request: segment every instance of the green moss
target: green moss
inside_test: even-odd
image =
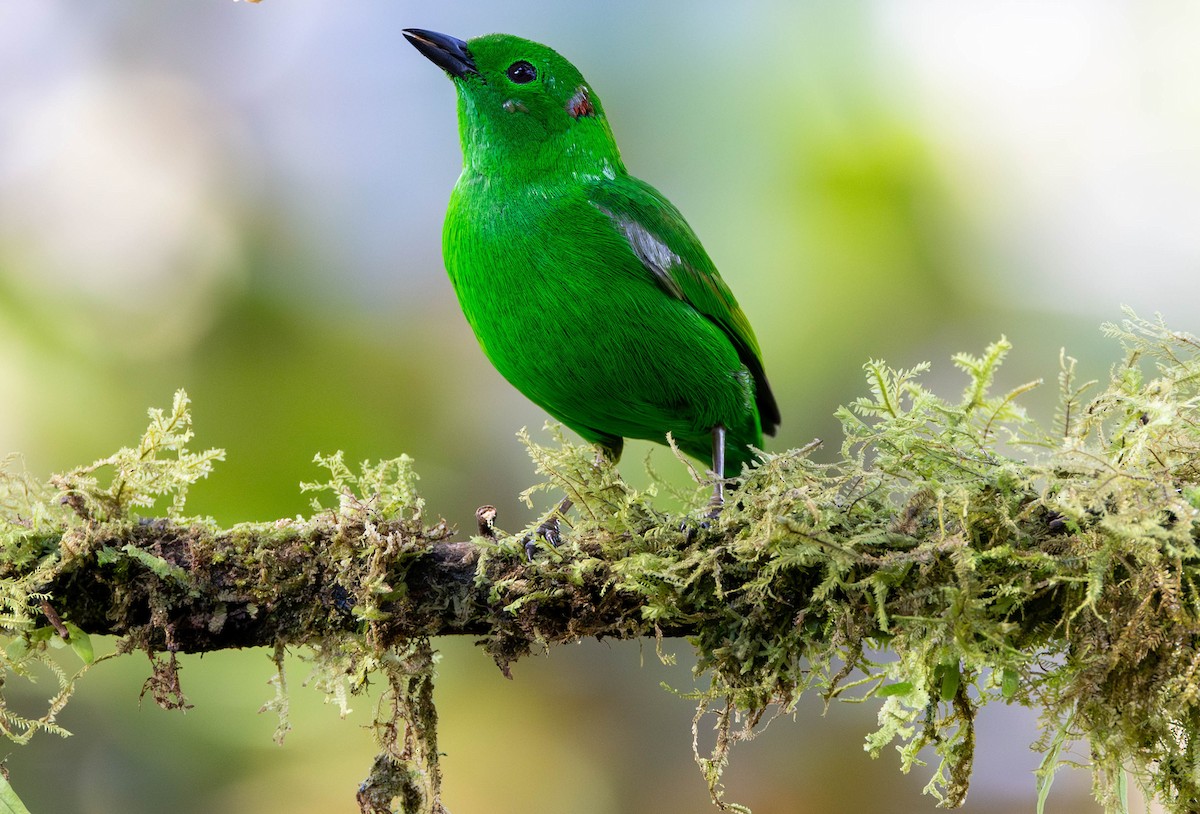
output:
[[[819,466],[802,451],[764,455],[715,525],[690,541],[672,531],[680,520],[657,515],[646,496],[609,482],[581,448],[533,448],[535,461],[552,483],[588,505],[576,533],[600,550],[562,548],[546,564],[607,579],[604,590],[636,594],[644,621],[655,628],[687,631],[708,689],[698,694],[697,728],[715,712],[716,747],[696,757],[718,802],[721,771],[733,742],[753,736],[758,721],[792,707],[807,689],[832,698],[880,698],[879,727],[865,742],[872,755],[895,743],[904,772],[920,764],[922,750],[930,746],[940,761],[927,790],[949,806],[962,804],[973,759],[975,710],[996,700],[1040,706],[1051,760],[1039,781],[1048,789],[1058,744],[1079,737],[1091,742],[1096,795],[1109,811],[1121,810],[1125,772],[1179,813],[1197,808],[1196,751],[1200,660],[1196,500],[1200,470],[1200,363],[1196,338],[1132,316],[1104,329],[1126,347],[1127,357],[1094,396],[1074,382],[1074,360],[1061,358],[1061,404],[1054,427],[1040,428],[1024,413],[1019,400],[1037,381],[997,394],[991,384],[1010,346],[1002,339],[980,355],[953,357],[968,380],[958,400],[946,400],[921,385],[926,365],[898,371],[876,361],[865,366],[869,395],[838,411],[845,433],[840,464]],[[557,598],[548,580],[526,589],[527,572],[491,570],[487,579],[511,612]],[[897,658],[878,665],[865,654],[883,650]]]
[[[1036,780],[1044,803],[1065,742],[1089,741],[1097,796],[1109,811],[1122,811],[1127,776],[1177,813],[1200,809],[1196,742],[1200,734],[1200,583],[1200,341],[1131,315],[1104,330],[1126,349],[1106,384],[1077,383],[1073,359],[1059,358],[1060,406],[1050,427],[1039,426],[1022,411],[1021,399],[1037,382],[995,393],[994,378],[1010,347],[1003,338],[980,354],[953,357],[965,380],[960,396],[945,399],[923,386],[926,365],[902,371],[874,361],[865,367],[868,394],[838,412],[845,434],[837,464],[815,464],[810,448],[768,455],[742,477],[721,517],[707,524],[655,508],[656,488],[634,490],[588,446],[525,440],[542,481],[523,495],[568,495],[576,504],[565,543],[525,559],[531,528],[446,546],[449,529],[426,524],[410,458],[348,468],[340,455],[317,457],[330,476],[310,489],[334,496],[310,518],[221,528],[183,515],[187,490],[221,454],[188,452],[191,427],[182,393],[170,412],[155,412],[140,445],[42,484],[9,465],[0,481],[0,623],[12,639],[0,667],[17,674],[43,662],[49,641],[89,629],[87,620],[128,619],[123,649],[169,650],[185,624],[192,648],[270,615],[274,628],[253,641],[275,646],[278,738],[289,728],[282,653],[294,647],[313,664],[312,684],[342,706],[378,678],[387,688],[375,717],[380,753],[359,797],[366,810],[440,811],[431,634],[471,631],[503,668],[527,653],[586,636],[687,636],[696,651],[695,743],[711,724],[713,745],[695,755],[715,799],[724,807],[720,776],[734,746],[807,693],[878,704],[878,726],[864,741],[872,755],[897,748],[903,772],[936,755],[928,791],[952,807],[965,799],[973,759],[975,710],[986,703],[1021,703],[1041,710],[1045,760]],[[58,670],[58,688],[43,716],[22,718],[0,705],[0,727],[15,741],[50,730],[76,679]],[[185,705],[172,658],[157,659],[147,689],[167,705]],[[56,627],[47,585],[71,586],[101,573],[104,591],[80,593]],[[134,513],[161,503],[167,518],[144,522]],[[693,505],[704,506],[707,488],[693,468],[698,485]]]

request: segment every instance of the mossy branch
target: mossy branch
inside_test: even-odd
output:
[[[1035,383],[993,393],[994,376],[1010,346],[1003,339],[978,356],[954,356],[968,383],[957,401],[939,397],[920,384],[925,365],[907,371],[867,364],[869,394],[837,412],[846,433],[838,464],[814,464],[807,449],[766,455],[739,479],[735,499],[709,527],[661,511],[582,446],[527,443],[547,489],[574,497],[578,515],[564,545],[525,560],[523,536],[496,532],[483,511],[480,536],[457,543],[444,525],[427,521],[409,458],[349,469],[338,455],[318,459],[331,476],[311,489],[333,493],[337,503],[306,518],[225,528],[183,515],[186,487],[207,473],[220,452],[191,453],[187,399],[180,394],[170,414],[156,412],[139,446],[43,483],[11,470],[0,483],[0,623],[14,642],[0,657],[6,671],[26,672],[52,641],[69,640],[85,663],[92,661],[87,634],[120,635],[122,649],[162,654],[146,687],[166,706],[184,706],[173,653],[251,646],[275,647],[281,738],[287,727],[283,652],[300,647],[320,666],[320,686],[338,699],[363,689],[373,674],[386,679],[376,730],[382,750],[358,797],[363,811],[440,811],[431,637],[460,633],[475,636],[506,672],[511,661],[537,649],[586,637],[687,636],[697,650],[696,739],[707,720],[715,721],[715,748],[696,757],[720,806],[720,775],[732,744],[751,736],[770,712],[789,711],[806,689],[825,696],[879,699],[879,729],[866,737],[872,754],[897,741],[906,772],[930,746],[942,760],[927,788],[951,807],[964,800],[972,764],[975,711],[987,702],[1022,703],[1042,710],[1045,760],[1038,780],[1043,801],[1064,743],[1080,737],[1091,745],[1096,794],[1110,811],[1120,811],[1127,775],[1176,813],[1200,809],[1200,589],[1200,340],[1130,315],[1121,326],[1105,326],[1127,351],[1105,388],[1077,385],[1074,360],[1060,358],[1060,408],[1049,430],[1026,417],[1019,400]],[[40,719],[23,718],[0,704],[0,727],[17,741],[50,729],[75,680],[59,669],[60,690]]]

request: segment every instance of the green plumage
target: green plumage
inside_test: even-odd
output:
[[[415,29],[404,32],[415,46],[450,75],[456,87],[464,169],[450,199],[443,239],[445,263],[463,310],[485,354],[507,381],[557,419],[617,459],[625,437],[664,442],[669,431],[685,453],[709,461],[715,427],[725,428],[725,456],[734,473],[753,459],[748,445],[762,446],[762,432],[773,433],[780,416],[765,377],[759,349],[749,322],[680,212],[655,189],[626,173],[600,101],[574,66],[548,47],[509,35],[490,35],[465,42]]]

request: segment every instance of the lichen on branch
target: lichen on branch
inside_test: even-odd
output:
[[[364,811],[440,811],[431,636],[473,634],[503,668],[532,651],[585,637],[687,636],[696,652],[695,754],[717,803],[726,808],[720,778],[731,747],[795,704],[804,691],[879,703],[879,726],[864,742],[874,755],[895,743],[904,772],[919,764],[927,746],[939,757],[927,789],[950,807],[964,801],[973,760],[975,712],[985,703],[1019,703],[1041,710],[1045,761],[1036,778],[1044,801],[1064,743],[1081,738],[1090,744],[1096,794],[1109,811],[1119,811],[1127,776],[1177,813],[1200,809],[1196,772],[1200,717],[1200,525],[1200,341],[1129,313],[1123,323],[1104,327],[1125,351],[1105,384],[1077,382],[1074,359],[1059,357],[1059,410],[1048,427],[1027,417],[1021,399],[1037,382],[997,391],[994,380],[1010,346],[1002,339],[980,354],[952,357],[965,379],[961,395],[947,399],[923,385],[924,364],[904,371],[876,361],[865,366],[868,394],[837,412],[845,435],[835,463],[816,463],[809,448],[760,455],[760,464],[742,474],[723,514],[707,526],[656,507],[654,489],[635,491],[585,446],[524,440],[544,481],[525,494],[571,495],[577,506],[564,544],[526,559],[523,541],[534,528],[455,541],[444,524],[427,521],[409,458],[364,465],[355,474],[338,455],[317,458],[330,475],[318,488],[336,499],[307,518],[222,528],[184,514],[186,487],[206,473],[219,452],[189,453],[190,421],[182,394],[170,414],[156,412],[141,446],[43,483],[10,467],[0,485],[0,623],[14,644],[0,654],[0,667],[17,673],[46,658],[48,644],[70,638],[85,663],[87,634],[118,634],[122,649],[166,653],[258,645],[275,648],[279,695],[268,703],[287,729],[282,653],[290,647],[315,662],[318,687],[341,701],[379,676],[387,688],[375,728],[382,750],[358,798]],[[0,726],[15,740],[50,729],[74,679],[65,673],[44,717],[27,720],[0,706]],[[155,685],[177,689],[169,657],[155,662]]]

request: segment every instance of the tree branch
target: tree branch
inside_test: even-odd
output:
[[[349,471],[339,455],[318,458],[331,478],[310,488],[338,498],[311,518],[222,528],[181,515],[188,485],[206,474],[220,452],[191,453],[186,397],[153,418],[139,446],[42,483],[13,473],[0,483],[0,594],[6,630],[25,646],[0,655],[11,671],[43,658],[49,636],[107,633],[122,637],[123,648],[175,653],[252,646],[311,647],[330,682],[357,691],[377,672],[386,676],[390,711],[375,724],[382,751],[358,797],[363,811],[440,811],[430,636],[475,635],[503,668],[532,649],[586,637],[688,636],[697,651],[697,674],[710,678],[695,720],[716,711],[717,746],[697,759],[720,806],[720,774],[732,744],[749,737],[770,709],[789,710],[805,690],[880,701],[880,727],[866,739],[873,753],[898,740],[905,770],[931,745],[943,761],[928,789],[953,806],[964,801],[973,758],[975,710],[988,701],[1017,702],[1042,709],[1045,795],[1061,743],[1080,736],[1091,742],[1096,792],[1110,810],[1118,810],[1125,771],[1177,813],[1200,808],[1195,762],[1200,723],[1200,341],[1131,316],[1108,329],[1128,350],[1107,386],[1086,403],[1074,381],[1073,360],[1062,359],[1062,411],[1049,433],[1027,418],[1018,403],[1032,383],[993,395],[991,384],[1009,346],[1002,339],[978,358],[960,353],[953,360],[969,379],[959,402],[939,398],[919,384],[921,371],[867,365],[868,396],[839,411],[846,435],[839,463],[816,465],[806,449],[767,456],[738,480],[735,498],[709,527],[661,511],[581,446],[527,444],[546,488],[575,498],[577,519],[563,546],[525,559],[523,535],[496,532],[491,507],[480,509],[480,537],[455,543],[445,525],[427,522],[407,457]],[[0,707],[0,725],[18,740],[52,724],[70,686],[66,683],[44,718],[30,721]],[[183,704],[170,659],[156,663],[155,694],[168,705]],[[170,498],[166,519],[141,520],[135,512]],[[893,657],[879,664],[869,655],[881,649]]]

